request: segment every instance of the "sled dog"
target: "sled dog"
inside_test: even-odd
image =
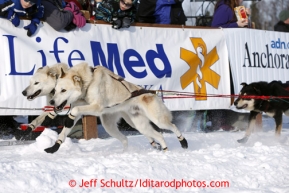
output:
[[[171,130],[176,134],[183,148],[187,148],[188,145],[186,140],[176,126],[171,123],[172,117],[171,113],[156,94],[153,94],[146,90],[138,86],[126,81],[121,77],[104,67],[100,66],[93,68],[88,65],[89,64],[84,62],[74,66],[66,72],[62,71],[62,72],[56,83],[55,89],[55,93],[50,102],[51,105],[54,105],[56,110],[61,110],[66,105],[81,99],[86,101],[88,105],[77,106],[73,107],[68,117],[65,121],[64,130],[64,135],[60,134],[54,146],[50,147],[51,151],[53,152],[57,151],[63,141],[71,129],[72,129],[75,118],[82,115],[107,116],[111,117],[111,114],[118,113],[122,116],[127,116],[138,131],[148,137],[158,141],[163,149],[166,150],[167,146],[161,133],[158,132],[150,126],[150,121],[151,121],[160,128]]]
[[[275,133],[278,137],[281,133],[282,125],[282,119],[283,113],[289,117],[289,98],[280,98],[283,97],[289,97],[289,91],[285,88],[289,86],[288,84],[284,84],[279,81],[273,81],[269,83],[261,81],[262,82],[254,82],[249,84],[245,83],[240,84],[243,86],[239,94],[239,97],[235,100],[234,104],[237,109],[244,109],[250,111],[249,120],[249,124],[244,137],[237,142],[242,143],[246,143],[255,125],[256,120],[256,116],[260,113],[265,113],[269,116],[274,118],[276,124]]]
[[[31,101],[38,97],[42,96],[46,96],[49,102],[54,93],[54,88],[56,83],[57,77],[61,74],[61,69],[66,73],[70,67],[66,64],[62,63],[58,63],[50,66],[41,67],[35,72],[30,80],[30,84],[23,90],[22,94],[27,97],[27,99]],[[135,126],[130,119],[125,113],[121,113],[115,112],[108,115],[103,113],[100,117],[103,126],[106,132],[113,137],[119,140],[123,145],[126,150],[128,143],[127,137],[120,132],[117,124],[120,118],[123,118],[130,126],[135,128]],[[30,133],[28,132],[34,130],[38,126],[45,123],[48,123],[58,115],[54,112],[44,112],[36,118],[29,124],[29,128],[27,132],[24,132],[24,136]],[[70,104],[72,109],[75,106],[80,105],[87,104],[86,101],[80,99]],[[159,148],[159,146],[154,140],[147,136],[150,143],[154,148]],[[65,136],[70,133],[64,133],[65,131],[64,129],[60,134],[60,136]],[[74,120],[74,124],[82,117],[80,116]],[[49,150],[44,150],[50,153]],[[152,127],[150,124],[148,127]]]
[[[27,97],[27,100],[31,101],[38,97],[44,96],[48,97],[47,98],[48,103],[54,93],[54,89],[56,82],[57,77],[60,73],[62,68],[65,72],[69,69],[68,65],[63,63],[60,63],[50,66],[41,67],[34,73],[29,82],[29,84],[22,92],[23,96]],[[43,123],[44,119],[49,113],[50,112],[43,112],[43,113],[33,120],[29,125],[29,129],[27,130],[34,130],[35,128]]]

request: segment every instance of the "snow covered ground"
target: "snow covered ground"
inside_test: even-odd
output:
[[[165,132],[164,136],[169,148],[168,152],[162,152],[152,149],[144,136],[140,135],[128,136],[129,142],[129,148],[127,152],[123,152],[121,143],[114,138],[83,140],[67,139],[56,154],[48,154],[42,150],[51,146],[57,138],[57,133],[47,128],[37,139],[35,143],[28,145],[8,146],[0,147],[0,192],[6,193],[45,192],[57,193],[64,192],[105,192],[109,193],[116,192],[208,192],[216,192],[229,193],[236,192],[289,193],[289,117],[284,117],[281,137],[277,140],[274,135],[274,119],[263,117],[263,132],[253,133],[246,145],[239,144],[235,141],[243,137],[245,131],[231,132],[219,131],[210,133],[190,132],[185,132],[184,135],[188,141],[190,147],[183,151],[175,135]]]

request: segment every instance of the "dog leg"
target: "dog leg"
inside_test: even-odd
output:
[[[160,152],[161,148],[161,146],[157,141],[156,143],[152,138],[145,136],[149,139],[147,140],[153,140],[151,143],[150,143],[153,148],[159,150]]]
[[[175,133],[179,140],[182,148],[186,149],[188,148],[188,144],[186,139],[184,138],[179,130],[175,125],[171,123],[172,117],[171,113],[169,110],[157,96],[147,96],[143,95],[142,101],[145,101],[147,105],[140,106],[145,114],[142,116],[145,116],[160,128],[165,129],[167,129]]]
[[[158,150],[161,150],[161,145],[159,143],[155,142],[156,141],[152,138],[148,136],[144,135],[149,141],[149,142],[152,146],[154,148]],[[132,121],[127,113],[123,112],[122,113],[122,117],[126,122],[128,124],[133,128],[137,128],[136,127]]]
[[[182,148],[185,149],[189,148],[188,147],[188,144],[186,139],[184,138],[179,130],[175,125],[170,122],[159,122],[164,119],[160,119],[160,120],[155,123],[154,121],[154,123],[160,128],[167,129],[175,133],[180,143]]]
[[[49,113],[50,112],[44,112],[36,118],[30,123],[29,124],[29,128],[30,126],[31,125],[32,125],[36,128],[38,126],[42,124],[45,118]]]
[[[59,135],[57,140],[53,146],[49,148],[47,148],[44,150],[48,153],[55,153],[60,147],[60,146],[65,140],[67,136],[71,131],[73,127],[77,122],[81,117],[79,116],[74,119],[74,122],[72,127],[68,127],[64,126],[61,133]]]
[[[19,140],[26,138],[24,137],[30,134],[33,130],[43,122],[45,118],[49,113],[50,112],[44,112],[36,118],[30,123],[29,123],[28,127],[25,131],[21,130],[17,130],[14,134],[16,139]]]
[[[149,141],[151,141],[150,143],[153,148],[159,150],[167,151],[168,149],[162,134],[155,130],[150,126],[150,123],[148,123],[146,127],[139,130]],[[154,141],[155,138],[158,142]],[[144,128],[145,130],[145,131],[143,130]]]
[[[183,137],[181,133],[178,129],[174,124],[170,123],[167,127],[164,127],[174,132],[176,135],[180,143],[182,148],[185,149],[189,148],[188,147],[188,144],[186,139]]]
[[[250,111],[249,120],[249,124],[247,129],[246,130],[245,136],[241,139],[237,140],[239,144],[240,143],[246,143],[248,141],[250,134],[251,136],[252,131],[256,124],[256,117],[259,113],[260,112]]]
[[[237,140],[238,143],[246,143],[248,141],[249,137],[250,136],[245,136],[241,139]]]
[[[64,141],[66,137],[70,132],[73,127],[76,123],[79,118],[83,115],[89,115],[100,116],[100,106],[96,104],[91,105],[77,106],[72,108],[71,112],[65,120],[64,127],[62,131],[58,137],[58,139],[55,144],[51,147],[44,150],[48,153],[54,153],[58,150],[60,146]],[[48,118],[48,116],[45,117]]]
[[[120,132],[117,124],[120,118],[120,113],[114,113],[110,114],[104,114],[100,116],[101,121],[102,125],[107,133],[111,136],[119,140],[123,145],[124,151],[126,151],[128,147],[128,141],[127,137]]]
[[[44,125],[50,125],[52,121],[57,115],[55,112],[49,112],[47,115],[47,117],[46,115],[42,123]]]
[[[282,127],[282,118],[283,112],[281,111],[276,111],[274,116],[275,124],[276,122],[275,136],[279,137],[281,133]]]
[[[148,118],[140,114],[137,115],[132,115],[130,118],[134,125],[137,125],[137,128],[134,129],[136,129],[146,137],[147,137],[150,142],[152,146],[158,148],[156,141],[155,143],[154,140],[154,139],[158,141],[160,144],[161,148],[165,151],[168,149],[164,139],[161,133],[157,132],[151,125],[150,120],[146,119]]]

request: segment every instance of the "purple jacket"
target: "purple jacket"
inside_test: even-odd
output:
[[[235,13],[234,12],[228,5],[224,4],[224,2],[221,2],[219,5],[219,6],[215,11],[214,13],[212,22],[211,27],[215,27],[230,28],[238,28],[237,22],[235,17],[234,16]]]

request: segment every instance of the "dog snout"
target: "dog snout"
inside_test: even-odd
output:
[[[52,105],[56,104],[55,103],[55,101],[54,100],[50,100],[50,102],[48,102]]]
[[[27,91],[25,90],[21,93],[25,96],[27,95]]]

